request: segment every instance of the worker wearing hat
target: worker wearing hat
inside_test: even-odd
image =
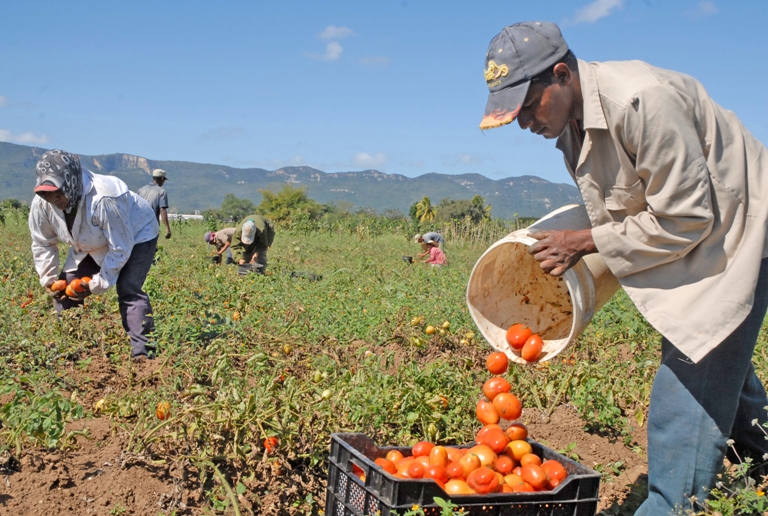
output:
[[[226,264],[231,264],[235,262],[230,248],[233,236],[236,229],[235,227],[228,227],[215,232],[209,231],[204,234],[204,241],[208,244],[214,245],[216,248],[215,263],[221,263],[221,256],[225,251],[227,254]]]
[[[36,177],[35,196],[30,206],[29,221],[34,262],[41,284],[52,298],[57,312],[84,305],[84,298],[92,294],[100,294],[115,286],[123,328],[129,334],[132,358],[139,362],[153,358],[157,350],[153,337],[154,325],[150,299],[143,286],[154,258],[158,238],[159,226],[151,208],[145,200],[129,189],[123,181],[116,177],[96,174],[82,167],[78,156],[61,150],[51,150],[43,154],[36,165]],[[53,283],[58,279],[71,282],[74,278],[91,278],[84,286],[84,290],[69,297],[62,292],[52,290]],[[70,246],[66,260],[59,271],[59,242]]]
[[[245,217],[235,229],[231,239],[231,248],[235,257],[235,261],[240,265],[248,264],[257,265],[259,273],[264,273],[267,265],[267,253],[274,240],[275,232],[272,222],[260,215],[254,214]]]
[[[555,23],[525,22],[506,27],[491,41],[486,55],[484,77],[490,92],[480,128],[491,129],[517,120],[520,127],[557,142],[567,169],[579,188],[593,229],[582,231],[544,231],[530,235],[539,240],[529,249],[544,271],[560,277],[585,254],[598,252],[648,322],[662,334],[661,364],[654,380],[647,423],[648,439],[649,496],[636,515],[665,515],[674,510],[700,510],[722,467],[726,451],[761,460],[768,448],[761,426],[766,423],[767,395],[750,362],[768,303],[768,150],[744,127],[735,114],[714,103],[700,83],[690,76],[635,61],[590,63],[576,59]]]
[[[152,170],[152,182],[140,188],[137,193],[148,202],[155,212],[156,216],[162,221],[166,229],[165,239],[171,239],[171,231],[168,219],[167,209],[169,208],[167,193],[163,186],[167,179],[166,171],[160,168]]]

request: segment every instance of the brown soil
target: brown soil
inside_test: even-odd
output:
[[[208,492],[222,485],[210,469],[203,473],[194,465],[183,459],[125,453],[131,435],[105,416],[73,422],[66,429],[75,436],[68,446],[58,451],[32,450],[15,457],[7,454],[0,457],[0,515],[38,515],[42,514],[109,515],[129,514],[138,516],[224,514],[234,514],[231,508],[224,512],[214,510]],[[528,427],[531,438],[555,450],[567,453],[586,466],[607,471],[601,482],[599,510],[604,515],[632,515],[645,496],[645,430],[633,436],[638,453],[609,437],[583,432],[584,425],[575,411],[566,404],[548,415],[535,409],[525,409],[522,419]],[[230,463],[216,464],[230,485],[240,480],[247,489],[243,495],[235,495],[241,513],[274,516],[307,514],[307,506],[294,503],[310,494],[314,500],[314,515],[324,508],[326,484],[324,471],[311,470],[303,462],[265,456],[255,459],[255,476],[243,476],[245,469]],[[160,360],[135,364],[128,362],[116,365],[95,352],[85,367],[71,366],[67,373],[81,394],[80,402],[88,408],[107,394],[139,386],[145,388],[156,382],[163,366]],[[430,361],[446,351],[427,346],[409,353],[417,353],[421,361]],[[622,462],[618,475],[610,467]],[[392,343],[389,347],[402,352],[398,344]],[[403,360],[415,358],[403,356]]]
[[[179,515],[211,514],[203,493],[212,486],[200,485],[200,471],[190,464],[154,461],[149,457],[124,454],[127,436],[115,430],[107,417],[75,422],[67,428],[72,431],[88,429],[88,438],[81,436],[66,450],[54,452],[36,451],[24,453],[18,461],[7,457],[0,460],[0,514],[16,515],[61,514],[94,515],[131,514],[141,516],[155,516],[175,511]],[[607,477],[601,482],[599,510],[607,514],[632,514],[642,500],[642,488],[646,467],[644,457],[612,439],[580,431],[583,425],[575,411],[565,405],[554,411],[549,418],[537,410],[526,410],[523,417],[533,438],[555,450],[577,455],[580,463],[594,468],[622,461],[624,465],[620,475]],[[324,505],[326,482],[322,475],[313,474],[300,467],[263,458],[258,466],[255,478],[247,482],[248,491],[237,499],[242,514],[285,515],[305,514],[292,506],[295,500],[311,493],[321,509]],[[221,468],[230,479],[237,472]]]

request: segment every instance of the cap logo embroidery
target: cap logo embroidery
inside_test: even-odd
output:
[[[508,75],[509,71],[508,67],[505,63],[499,66],[492,60],[488,62],[488,68],[484,72],[486,82],[490,83],[500,78]]]

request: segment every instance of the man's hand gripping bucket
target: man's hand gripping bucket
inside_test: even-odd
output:
[[[529,233],[547,230],[574,230],[591,229],[591,224],[585,209],[582,205],[567,205],[547,215],[528,228],[513,232],[491,246],[477,261],[470,277],[467,292],[467,302],[470,313],[483,336],[495,349],[505,352],[513,362],[528,363],[506,343],[506,331],[513,323],[525,324],[542,337],[544,344],[539,362],[552,359],[574,342],[585,328],[599,308],[609,301],[620,285],[598,253],[587,255],[560,278],[553,277],[543,271],[527,249],[537,241]]]

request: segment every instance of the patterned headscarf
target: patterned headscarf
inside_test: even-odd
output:
[[[78,156],[65,151],[56,149],[45,152],[39,160],[36,167],[37,181],[37,185],[47,181],[58,187],[66,196],[68,200],[68,204],[65,210],[68,214],[78,204],[82,196],[83,185],[81,164]]]

